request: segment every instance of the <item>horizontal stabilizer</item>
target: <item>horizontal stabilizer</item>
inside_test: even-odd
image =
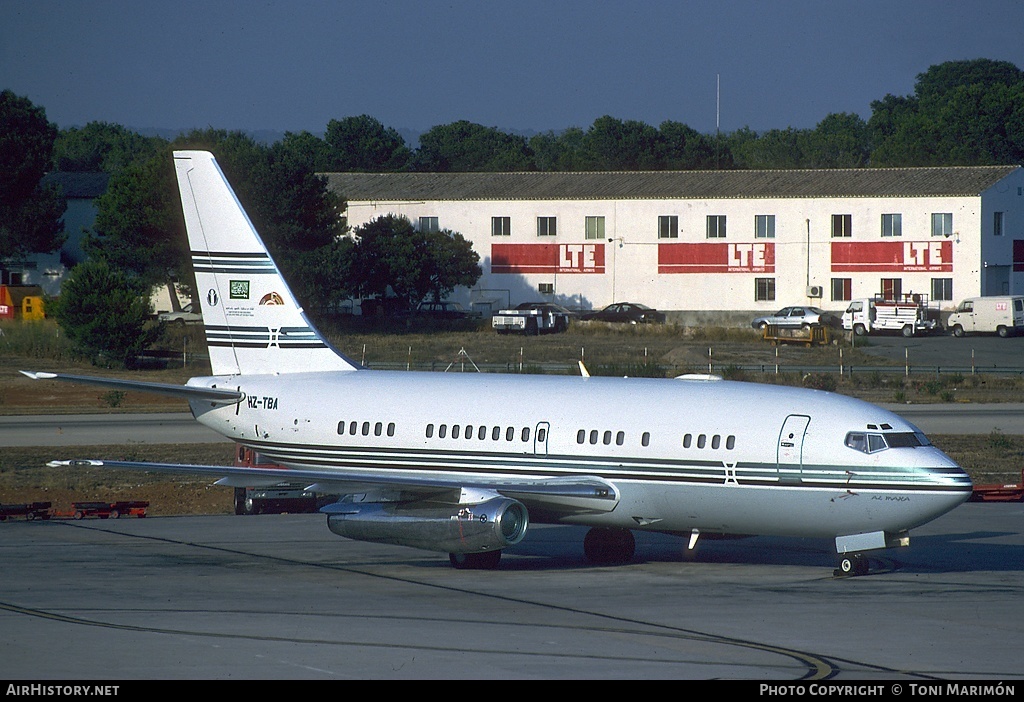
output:
[[[34,380],[55,380],[94,385],[122,390],[128,390],[174,396],[192,400],[205,400],[216,403],[233,404],[244,398],[244,393],[234,390],[127,380],[46,372],[19,371],[24,375]]]

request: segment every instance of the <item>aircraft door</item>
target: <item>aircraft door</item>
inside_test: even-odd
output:
[[[538,422],[535,428],[534,437],[534,451],[535,455],[548,455],[547,446],[549,431],[549,422]]]
[[[810,417],[805,415],[788,415],[779,434],[777,449],[777,465],[780,482],[799,482],[801,478],[803,444]]]

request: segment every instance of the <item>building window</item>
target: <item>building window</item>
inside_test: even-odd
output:
[[[538,292],[543,295],[549,295],[554,294],[554,283],[538,283]]]
[[[902,298],[902,282],[900,278],[885,278],[881,280],[881,293],[884,300],[898,300]]]
[[[883,214],[881,223],[882,227],[881,232],[881,237],[898,237],[902,235],[901,222],[901,214]]]
[[[587,216],[585,219],[585,239],[590,240],[605,239],[605,217],[601,216]]]
[[[834,214],[832,217],[832,238],[848,238],[852,236],[852,215],[846,214]]]
[[[993,227],[993,236],[1002,236],[1004,231],[1004,222],[1005,212],[994,212]]]
[[[491,236],[510,236],[510,217],[492,217],[491,220]]]
[[[931,299],[934,301],[949,301],[953,300],[952,284],[953,282],[952,278],[931,278]]]
[[[831,278],[831,297],[832,301],[848,301],[852,299],[852,279],[848,278]]]
[[[539,237],[550,236],[556,236],[557,232],[556,223],[556,217],[537,217],[537,234]]]
[[[755,215],[755,238],[775,238],[775,215]]]
[[[931,236],[940,236],[949,237],[953,234],[952,225],[952,213],[933,213],[931,216]]]
[[[419,231],[424,233],[437,232],[439,231],[439,226],[438,217],[419,217]]]
[[[678,216],[674,215],[668,215],[666,216],[659,216],[658,221],[658,239],[673,239],[678,238]]]
[[[726,238],[726,215],[709,215],[707,218],[707,238]]]
[[[775,278],[755,278],[755,301],[775,301]]]

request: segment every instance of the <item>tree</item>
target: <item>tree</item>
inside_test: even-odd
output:
[[[166,144],[164,139],[157,137],[144,137],[120,125],[102,122],[91,122],[84,127],[64,129],[58,134],[54,149],[54,162],[58,171],[116,173],[133,163],[144,162],[158,155]]]
[[[355,117],[348,117],[341,120],[332,120],[328,123],[324,140],[329,150],[330,168],[323,170],[342,171],[398,171],[405,168],[412,157],[412,153],[399,133],[391,128],[386,128],[378,120],[366,115]]]
[[[153,311],[148,298],[149,287],[141,281],[111,267],[105,261],[88,261],[75,267],[63,283],[60,297],[49,305],[49,310],[72,343],[76,352],[90,359],[94,364],[106,362],[131,368],[140,354],[160,336],[162,329],[147,322]]]
[[[356,241],[353,265],[354,280],[363,296],[377,296],[383,299],[389,290],[409,306],[414,306],[429,297],[440,301],[458,286],[472,287],[482,275],[478,254],[472,250],[471,243],[459,234],[446,230],[428,233],[417,230],[406,217],[385,214],[352,231]]]
[[[461,121],[450,124],[435,126],[420,136],[420,145],[414,160],[416,170],[422,172],[474,172],[529,171],[535,170],[533,155],[524,137],[505,133],[495,128],[489,128],[466,121]]]
[[[97,214],[92,233],[83,243],[89,258],[101,261],[148,286],[164,285],[173,280],[187,281],[190,277],[189,254],[170,149],[166,146],[163,153],[142,163],[129,165],[112,176],[107,191],[96,200]]]
[[[858,115],[850,113],[832,113],[820,122],[814,130],[802,133],[801,168],[855,168],[867,165],[870,155],[870,147],[867,125]]]
[[[905,166],[1015,164],[1024,160],[1024,145],[1016,121],[1024,111],[1024,72],[1009,62],[978,60],[947,62],[933,66],[918,76],[914,96],[899,97],[888,95],[872,104],[872,117],[867,121],[873,146],[871,162],[872,166]]]
[[[656,129],[642,122],[632,120],[622,121],[606,115],[597,119],[586,133],[586,149],[590,168],[594,170],[608,171],[621,170],[658,170],[664,168],[664,150],[660,135]]]
[[[50,168],[57,128],[47,120],[44,110],[9,90],[2,90],[0,94],[0,259],[22,256],[28,253],[42,253],[57,250],[64,242],[62,217],[67,204],[55,186],[44,187],[40,184],[42,177]]]
[[[708,170],[720,168],[732,168],[732,158],[726,145],[719,143],[714,139],[701,134],[686,124],[673,121],[665,121],[658,127],[665,155],[665,167],[674,170]]]

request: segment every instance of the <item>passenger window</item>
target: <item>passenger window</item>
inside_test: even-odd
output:
[[[616,435],[616,445],[621,447],[624,443],[624,431],[619,431]]]
[[[368,436],[370,431],[370,424],[367,420],[367,422],[363,422],[362,427],[362,432],[361,432],[363,436]]]
[[[508,427],[506,430],[506,441],[512,442],[514,438],[515,431],[514,427]]]
[[[445,424],[441,424],[438,429],[438,438],[442,439],[446,438],[447,432],[447,428]]]
[[[460,438],[461,425],[453,425],[451,433],[451,438],[456,439]]]
[[[714,435],[712,439],[712,449],[718,449],[720,446],[720,442],[721,438],[720,435]]]
[[[612,432],[607,430],[603,434],[603,445],[611,445]]]
[[[394,422],[388,424],[387,429],[387,436],[389,437],[393,437],[395,433],[395,430],[396,426]]]
[[[733,450],[735,446],[735,436],[733,435],[727,436],[726,447],[729,450]]]
[[[586,435],[586,430],[580,429],[577,433],[577,443],[582,445],[585,441]]]
[[[683,436],[683,448],[690,448],[692,444],[692,435],[688,433]]]
[[[374,435],[378,437],[382,435],[383,431],[383,426],[382,422],[376,422],[374,428]]]
[[[701,449],[705,448],[706,444],[706,435],[700,433],[697,440],[697,448]]]
[[[337,433],[340,435],[344,434],[345,430],[345,423],[346,422],[342,421],[338,423],[337,429]]]
[[[546,429],[542,428],[537,431],[537,441],[542,442],[542,443],[546,441]]]
[[[598,442],[599,431],[595,430],[591,430],[589,438],[589,443],[595,446]]]
[[[429,423],[426,427],[426,433],[425,431],[426,437],[428,439],[433,437],[434,429],[434,425]]]
[[[530,433],[530,429],[527,427],[523,427],[521,434],[521,441],[525,442],[529,441]]]
[[[353,436],[357,434],[357,429],[358,425],[357,422],[353,421],[349,423],[349,434]]]
[[[478,440],[486,440],[487,430],[485,426],[481,425],[478,430]]]
[[[495,426],[492,431],[492,440],[496,441],[500,439],[501,431],[501,427]]]
[[[467,425],[465,428],[464,437],[467,439],[472,439],[473,435],[473,429],[472,425]]]
[[[650,443],[650,433],[645,431],[642,435],[642,446],[647,447]]]

